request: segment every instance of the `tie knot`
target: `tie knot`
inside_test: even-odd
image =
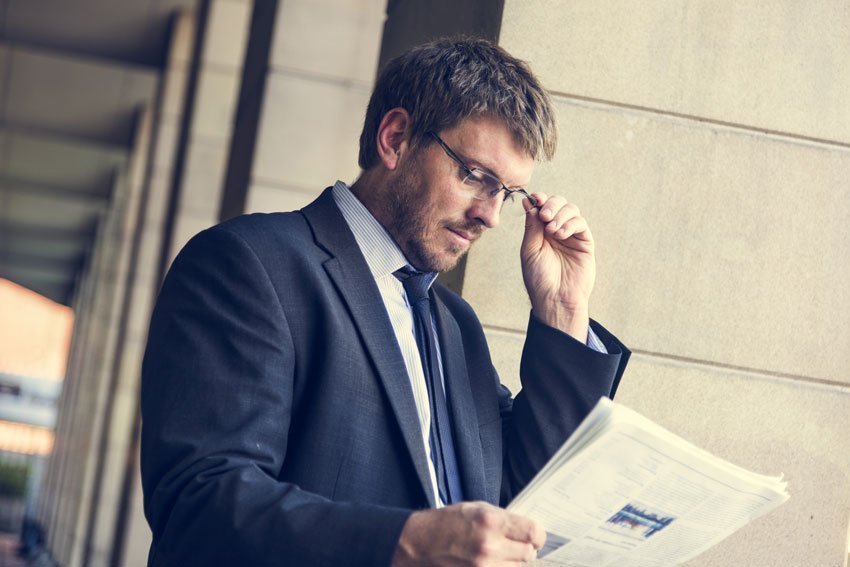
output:
[[[413,303],[428,299],[428,293],[430,286],[433,281],[433,274],[425,272],[421,272],[414,270],[411,266],[406,266],[394,272],[394,276],[400,280],[408,296],[408,300]]]

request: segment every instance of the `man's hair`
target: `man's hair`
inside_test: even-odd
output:
[[[552,160],[557,142],[557,129],[550,99],[526,63],[512,56],[500,47],[482,39],[459,38],[437,40],[411,49],[387,63],[380,75],[370,99],[360,139],[359,166],[365,170],[378,163],[377,132],[383,116],[392,108],[403,107],[411,116],[411,145],[415,147],[427,139],[428,132],[438,132],[455,126],[465,119],[485,116],[498,119],[511,131],[520,147],[535,160]]]

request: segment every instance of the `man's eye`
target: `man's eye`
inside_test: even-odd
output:
[[[487,182],[486,178],[479,173],[474,170],[468,174],[464,180],[464,184],[465,183],[476,188],[483,187]]]

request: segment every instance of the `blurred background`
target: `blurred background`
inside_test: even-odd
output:
[[[533,189],[562,194],[580,205],[597,239],[599,272],[591,313],[636,351],[617,399],[718,455],[761,473],[786,473],[792,500],[695,560],[690,565],[847,566],[850,519],[850,139],[850,3],[845,0],[637,0],[54,0],[0,0],[0,565],[144,566],[151,537],[142,510],[138,468],[139,374],[150,312],[165,271],[186,240],[203,228],[241,213],[299,209],[337,179],[356,178],[357,143],[370,90],[380,64],[408,47],[432,38],[460,33],[490,38],[530,64],[555,99],[561,136],[557,157],[536,172]],[[485,326],[502,380],[516,392],[519,358],[528,312],[517,260],[522,216],[505,214],[500,229],[488,233],[446,281],[473,304]]]

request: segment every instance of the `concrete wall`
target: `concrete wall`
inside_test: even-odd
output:
[[[351,183],[359,173],[357,163],[358,141],[372,84],[376,76],[386,0],[288,0],[279,2],[265,95],[245,212],[285,211],[300,208],[310,202],[326,187],[340,179]]]
[[[245,52],[248,41],[253,0],[211,0],[198,65],[197,86],[192,103],[191,118],[185,133],[184,160],[178,186],[179,197],[175,205],[175,221],[168,258],[168,264],[192,236],[218,222],[218,215],[239,96]]]
[[[636,351],[617,399],[724,458],[762,473],[786,473],[792,499],[780,509],[747,527],[691,563],[695,565],[846,565],[850,498],[850,373],[845,366],[850,354],[848,263],[850,256],[850,55],[850,9],[845,2],[614,2],[506,1],[499,43],[532,65],[556,100],[561,138],[557,159],[537,170],[532,188],[564,195],[581,206],[597,240],[599,273],[591,313]],[[523,219],[506,210],[501,228],[485,236],[469,256],[463,293],[486,323],[498,365],[504,377],[515,377],[528,310],[517,259]]]
[[[48,532],[50,554],[63,565],[144,565],[151,536],[143,516],[138,467],[138,394],[141,363],[153,301],[159,288],[163,261],[167,264],[193,234],[216,223],[252,6],[251,0],[213,0],[205,13],[203,42],[197,48],[199,13],[191,9],[175,15],[169,54],[156,107],[145,113],[126,175],[119,178],[114,201],[106,214],[75,310],[79,315],[57,430],[57,449],[52,460],[40,519]]]

